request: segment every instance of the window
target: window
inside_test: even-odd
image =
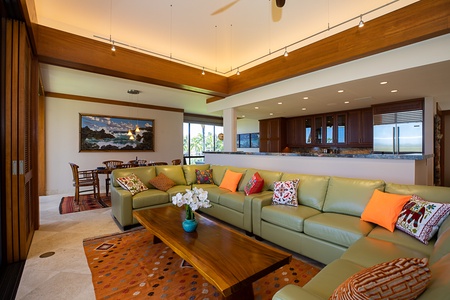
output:
[[[192,123],[186,123],[186,121],[183,125],[183,151],[186,164],[200,164],[204,163],[204,151],[223,151],[223,141],[218,139],[218,135],[223,132],[223,126],[210,125],[206,124]]]

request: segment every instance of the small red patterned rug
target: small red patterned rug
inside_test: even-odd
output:
[[[100,197],[102,199],[95,199],[93,194],[86,195],[80,195],[80,203],[79,205],[75,203],[75,197],[71,196],[63,197],[60,202],[59,209],[60,214],[65,214],[70,213],[90,210],[109,207],[111,206],[110,196],[106,196],[105,194],[101,194]]]
[[[95,291],[96,299],[210,299],[219,299],[219,292],[194,269],[163,243],[153,244],[153,236],[147,230],[140,228],[134,230],[102,237],[84,239],[83,244],[88,264],[92,274],[93,284]],[[304,285],[319,272],[320,268],[296,259],[292,259],[291,263],[264,277],[253,283],[254,297],[259,300],[272,299],[273,294],[287,284]]]

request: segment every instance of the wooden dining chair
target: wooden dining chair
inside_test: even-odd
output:
[[[181,159],[176,159],[172,160],[172,165],[180,165],[181,163]]]
[[[138,167],[138,165],[134,163],[124,163],[122,164],[117,166],[117,168],[129,168]]]
[[[136,166],[146,166],[147,164],[147,160],[139,159],[137,160],[131,160],[127,163],[138,165]]]
[[[99,185],[98,175],[96,170],[79,170],[79,166],[74,163],[68,163],[70,164],[73,176],[73,185],[75,188],[75,202],[80,205],[80,194],[84,194],[87,193],[92,194],[93,192],[95,198],[98,199],[100,198],[100,194]]]
[[[105,160],[107,161],[103,161],[103,163],[106,167],[108,170],[108,172],[106,172],[105,187],[106,185],[105,191],[106,189],[106,196],[110,195],[109,194],[110,179],[109,175],[112,170],[123,164],[123,161],[119,160]]]

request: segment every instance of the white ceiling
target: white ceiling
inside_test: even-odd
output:
[[[119,0],[34,0],[39,24],[105,42],[111,38],[117,46],[125,44],[140,48],[177,61],[184,61],[200,69],[215,70],[227,76],[234,74],[237,67],[242,71],[251,66],[283,54],[285,47],[290,51],[358,24],[360,16],[367,21],[415,2],[408,0],[393,1],[321,0],[287,0],[284,8],[277,8],[272,0],[174,0],[170,1],[144,0],[123,1]],[[378,99],[389,101],[429,96],[437,97],[443,109],[450,109],[450,86],[447,78],[450,73],[450,62],[446,62],[354,81],[308,91],[307,96],[316,100],[308,105],[307,114],[371,106]],[[208,114],[205,95],[168,88],[43,64],[41,69],[45,91],[127,101],[138,101],[142,103],[180,108],[190,113]],[[276,110],[276,116],[289,116],[305,114],[299,101],[303,93],[266,100],[258,104],[259,108],[256,112],[254,103],[237,108],[239,116],[258,119],[269,117],[268,113]],[[398,89],[399,93],[389,93],[378,84],[382,79],[390,82],[389,88]],[[141,95],[131,96],[125,92],[129,89],[141,90]],[[346,105],[342,104],[344,99],[362,99]],[[336,89],[345,89],[346,93],[337,94]],[[313,38],[310,36],[323,32]],[[302,43],[293,44],[304,39]],[[221,111],[212,113],[219,115]],[[283,105],[275,104],[281,101]]]

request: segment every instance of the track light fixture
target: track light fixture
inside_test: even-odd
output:
[[[358,27],[360,28],[364,27],[365,24],[363,20],[362,19],[362,14],[360,17],[360,21]]]
[[[115,52],[115,44],[147,53],[151,55],[157,56],[177,62],[195,67],[202,70],[202,75],[205,75],[205,69],[215,73],[226,75],[232,72],[236,71],[236,75],[240,75],[240,68],[253,64],[258,61],[267,58],[275,53],[279,53],[284,50],[283,54],[286,58],[289,54],[286,47],[292,47],[300,43],[302,43],[308,40],[316,37],[331,30],[351,22],[355,22],[358,18],[358,16],[355,16],[331,27],[329,22],[327,28],[280,48],[274,51],[269,51],[269,53],[256,58],[242,64],[237,67],[224,71],[218,71],[217,67],[214,69],[206,67],[187,61],[173,57],[171,53],[168,55],[152,51],[142,48],[118,41],[111,40],[111,32],[109,38],[94,35],[94,37],[108,42],[112,44],[111,50]],[[364,27],[365,23],[362,18],[364,16],[372,13],[398,2],[400,0],[392,0],[385,4],[359,15],[359,17],[358,29]],[[285,0],[277,0],[276,3],[278,7],[283,7],[285,3]],[[111,15],[109,19],[113,19]],[[111,12],[112,10],[112,3],[111,5]]]

